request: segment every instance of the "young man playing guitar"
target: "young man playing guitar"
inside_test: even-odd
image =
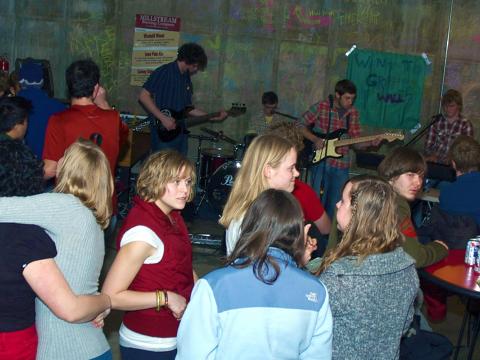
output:
[[[305,138],[311,141],[317,150],[324,148],[325,139],[317,136],[309,129],[314,127],[319,131],[324,134],[330,133],[336,130],[345,129],[350,138],[360,137],[361,133],[359,114],[353,105],[356,95],[356,86],[349,80],[345,79],[338,82],[335,86],[335,97],[331,96],[326,100],[312,105],[302,116],[303,120],[302,132]],[[348,155],[348,146],[336,148],[338,152],[344,156],[336,159],[329,158],[312,168],[312,187],[318,192],[322,183],[322,176],[325,175],[321,197],[323,203],[328,215],[331,217],[334,215],[335,205],[340,199],[343,185],[349,177],[350,159]],[[382,140],[376,139],[370,142],[354,145],[357,148],[364,148],[370,146],[378,146]],[[332,112],[330,124],[329,123],[329,116],[330,108]]]
[[[203,110],[193,107],[192,102],[193,91],[191,77],[199,71],[203,71],[207,65],[207,57],[203,48],[195,43],[186,43],[179,48],[176,61],[161,66],[153,72],[143,86],[138,98],[141,103],[150,114],[150,128],[152,148],[153,152],[168,148],[173,148],[186,155],[188,148],[186,126],[183,120],[178,121],[161,110],[167,109],[177,113],[185,113],[189,116],[201,116],[207,114]],[[169,141],[162,141],[158,134],[159,127],[171,131],[181,127],[178,136]],[[229,115],[224,110],[220,110],[218,116],[208,119],[214,121],[222,121]]]

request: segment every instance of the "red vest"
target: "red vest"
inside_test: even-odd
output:
[[[124,233],[131,228],[140,225],[146,226],[155,232],[164,244],[164,254],[160,262],[155,264],[143,264],[128,289],[135,291],[149,292],[157,290],[167,290],[183,295],[189,301],[193,285],[192,250],[187,228],[179,211],[172,211],[169,218],[152,202],[147,202],[137,197],[134,200],[134,206],[130,211],[119,233],[117,240],[117,247],[119,247],[120,241]],[[168,309],[162,308],[159,313],[153,308],[149,309],[125,312],[123,322],[129,329],[138,333],[155,337],[176,337],[179,323]]]

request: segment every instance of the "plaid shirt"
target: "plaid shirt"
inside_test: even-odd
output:
[[[279,115],[273,114],[270,120],[261,110],[260,112],[251,117],[247,133],[256,133],[257,135],[261,135],[265,133],[268,128],[272,125],[278,122],[281,122],[282,120]],[[269,121],[271,122],[266,122]]]
[[[470,121],[461,116],[456,120],[450,123],[441,113],[435,116],[440,118],[435,124],[430,127],[425,143],[425,154],[429,156],[433,155],[437,156],[437,161],[440,163],[448,164],[448,152],[451,145],[458,135],[465,135],[473,137],[473,127]]]
[[[303,115],[303,121],[305,126],[309,126],[314,125],[314,129],[324,134],[328,132],[329,106],[329,100],[313,104]],[[330,129],[330,132],[340,129],[347,129],[347,118],[349,115],[348,133],[348,137],[352,138],[359,137],[361,133],[359,118],[359,112],[353,107],[346,112],[341,119],[335,106],[332,110],[332,117]],[[350,159],[348,146],[344,146],[336,148],[336,151],[344,156],[338,159],[330,158],[327,159],[327,164],[332,167],[340,169],[345,169],[350,167]]]

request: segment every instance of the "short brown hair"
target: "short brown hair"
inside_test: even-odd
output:
[[[473,138],[469,136],[463,135],[459,135],[452,144],[449,150],[449,158],[454,161],[456,170],[464,173],[472,171],[478,171],[480,168],[480,144]]]
[[[442,97],[441,102],[442,107],[444,107],[451,103],[455,103],[457,104],[459,108],[459,112],[461,112],[463,107],[463,102],[461,93],[459,91],[452,89],[448,89]]]
[[[411,172],[424,176],[426,172],[427,168],[425,160],[419,152],[410,148],[404,147],[400,147],[395,149],[385,157],[378,167],[377,171],[379,175],[388,181],[394,179],[403,174]]]
[[[155,201],[160,199],[165,193],[167,183],[174,181],[178,178],[182,170],[185,170],[185,177],[190,176],[192,181],[192,189],[188,197],[187,201],[191,201],[194,196],[194,186],[196,177],[193,164],[184,156],[175,150],[164,150],[153,154],[146,160],[140,172],[137,182],[137,193],[144,201]]]

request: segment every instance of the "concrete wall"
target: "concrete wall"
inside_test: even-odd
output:
[[[354,43],[361,48],[409,54],[427,53],[433,63],[430,75],[426,78],[422,112],[422,119],[427,120],[430,115],[437,112],[442,87],[459,89],[465,96],[465,112],[478,128],[480,120],[480,26],[476,20],[480,14],[480,2],[473,0],[454,0],[449,43],[447,39],[451,1],[444,0],[306,0],[302,1],[288,0],[136,0],[68,0],[64,1],[16,0],[0,0],[0,53],[6,53],[11,60],[28,56],[50,60],[54,74],[56,97],[65,97],[64,72],[70,62],[81,57],[90,56],[100,64],[102,71],[102,81],[109,90],[111,101],[118,109],[143,114],[135,99],[139,89],[129,85],[131,54],[135,13],[178,16],[182,19],[181,42],[196,41],[206,49],[209,59],[207,71],[194,77],[195,101],[198,106],[212,111],[221,106],[228,108],[232,102],[245,102],[249,109],[247,115],[239,120],[230,120],[212,127],[223,130],[233,138],[240,139],[245,133],[248,116],[259,111],[261,92],[274,89],[280,95],[281,109],[294,115],[300,115],[308,106],[332,92],[334,83],[345,76],[347,60],[344,54]],[[445,81],[443,81],[446,45],[448,49]]]

